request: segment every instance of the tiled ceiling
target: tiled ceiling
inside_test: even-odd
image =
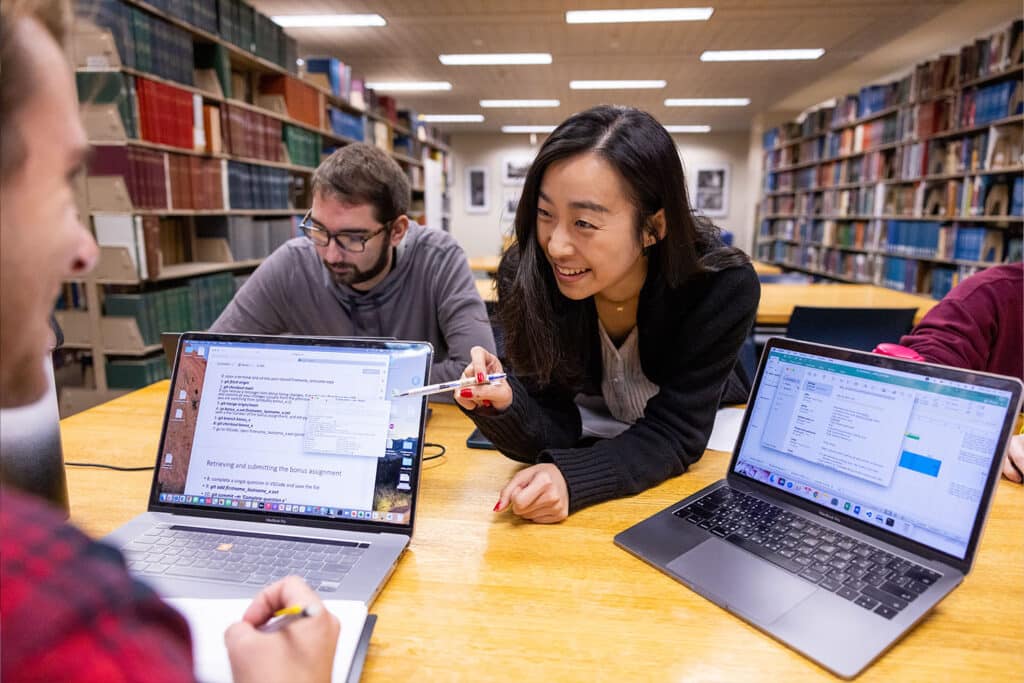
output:
[[[398,103],[428,114],[482,113],[487,118],[483,124],[444,124],[439,127],[450,132],[497,131],[504,124],[555,124],[575,112],[605,101],[648,109],[665,124],[711,124],[716,131],[748,129],[752,118],[801,87],[855,61],[956,4],[962,0],[722,0],[687,4],[714,7],[714,15],[706,22],[570,25],[565,22],[565,10],[684,6],[674,2],[630,3],[619,0],[593,0],[586,2],[471,0],[370,1],[366,0],[250,0],[259,11],[268,14],[378,13],[386,19],[387,27],[286,29],[298,41],[301,56],[330,55],[341,59],[369,81],[448,80],[453,90],[442,93],[397,93]],[[766,49],[771,48],[825,48],[825,56],[813,62],[702,63],[698,56],[707,49]],[[554,56],[552,65],[516,66],[443,66],[438,60],[439,53],[548,52]],[[668,87],[658,90],[570,91],[570,79],[664,79]],[[752,105],[740,108],[669,108],[662,104],[666,98],[749,97]],[[561,107],[545,109],[480,109],[479,99],[548,98],[561,100]]]

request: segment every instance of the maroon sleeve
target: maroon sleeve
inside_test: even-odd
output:
[[[87,538],[45,505],[9,490],[3,490],[0,505],[0,611],[3,615],[3,651],[0,660],[0,678],[4,681],[103,681],[109,683],[142,681],[159,683],[194,680],[189,631],[183,618],[159,599],[151,589],[129,577],[119,551]]]
[[[999,330],[999,303],[996,289],[986,287],[973,287],[953,291],[930,311],[925,316],[910,334],[901,338],[900,344],[916,351],[927,361],[961,368],[985,371],[989,366],[989,357]]]

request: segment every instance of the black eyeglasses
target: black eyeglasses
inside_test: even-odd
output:
[[[347,232],[332,233],[316,225],[311,222],[311,208],[298,225],[306,237],[319,247],[327,247],[333,239],[342,250],[354,253],[360,253],[365,251],[367,242],[388,229],[393,221],[385,222],[380,229],[365,235],[360,235]]]

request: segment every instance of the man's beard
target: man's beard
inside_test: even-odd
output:
[[[365,270],[361,270],[353,264],[344,263],[333,266],[326,261],[324,263],[335,283],[350,286],[356,285],[371,280],[376,277],[388,267],[388,258],[392,247],[386,241],[378,259],[371,267]]]

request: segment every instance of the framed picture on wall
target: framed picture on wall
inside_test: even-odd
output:
[[[708,217],[725,217],[728,213],[729,181],[729,168],[726,164],[718,166],[706,166],[696,168],[693,197],[694,208]]]
[[[511,225],[514,221],[521,194],[521,188],[505,188],[502,195],[500,222],[503,226]]]
[[[488,171],[486,167],[480,166],[471,166],[466,168],[465,208],[466,212],[476,214],[489,212],[490,208],[489,201],[489,194]]]
[[[502,162],[502,184],[508,186],[520,186],[524,184],[526,175],[533,160],[533,157],[522,155],[506,156]]]

